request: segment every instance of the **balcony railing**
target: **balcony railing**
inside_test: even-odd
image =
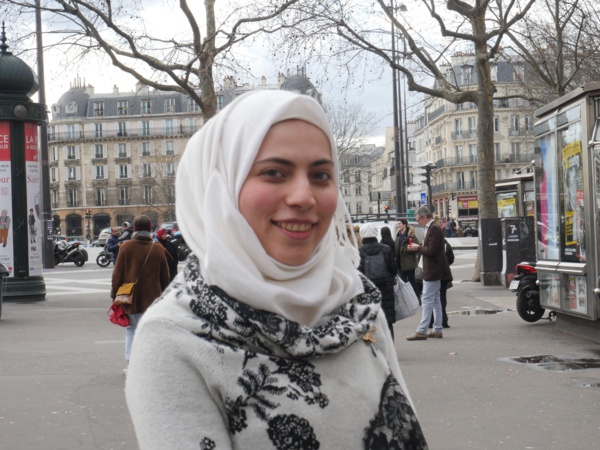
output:
[[[115,138],[133,137],[172,136],[179,135],[190,136],[200,128],[196,126],[181,125],[177,127],[154,127],[150,130],[143,128],[128,129],[126,132],[122,131],[108,131],[102,132],[103,136],[99,137],[95,130],[72,132],[58,132],[48,133],[48,140],[51,142],[64,141],[81,140],[86,139],[95,140]]]
[[[468,182],[452,182],[444,183],[436,185],[432,185],[431,189],[433,194],[449,192],[454,192],[468,190],[472,190],[477,189],[477,185],[476,181]]]
[[[443,167],[470,166],[477,165],[478,161],[478,157],[475,155],[464,155],[466,156],[446,158],[436,161],[436,165],[438,169]],[[495,163],[529,163],[534,157],[534,153],[527,153],[511,154],[505,154],[495,155]]]
[[[434,111],[428,114],[428,121],[431,121],[440,116],[445,112],[445,106],[442,106],[440,107]]]

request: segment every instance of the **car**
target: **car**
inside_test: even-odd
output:
[[[159,227],[165,229],[171,234],[179,230],[179,228],[177,222],[165,222]]]
[[[102,229],[99,235],[97,240],[95,242],[95,246],[105,246],[109,237],[111,236],[112,231],[111,227],[107,227],[107,228]]]

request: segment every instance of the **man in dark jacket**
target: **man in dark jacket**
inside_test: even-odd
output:
[[[450,271],[444,248],[444,234],[442,228],[434,223],[432,213],[425,207],[420,207],[415,212],[415,221],[425,227],[426,232],[423,244],[419,245],[414,243],[408,246],[408,251],[418,251],[423,257],[423,277],[422,310],[422,318],[415,334],[406,338],[408,341],[425,340],[429,338],[442,338],[442,313],[440,293],[441,280],[451,278]],[[433,331],[427,334],[427,329],[433,311],[434,321]]]
[[[362,245],[359,250],[361,258],[359,266],[359,270],[373,282],[378,288],[382,295],[382,308],[386,317],[392,338],[394,338],[393,325],[396,321],[394,295],[394,288],[395,280],[398,270],[394,253],[388,245],[382,244],[377,241],[377,231],[375,227],[369,223],[361,227],[360,233],[362,240]]]
[[[112,257],[113,266],[115,265],[119,250],[119,238],[121,234],[119,228],[115,226],[111,228],[111,236],[107,239],[106,250]]]

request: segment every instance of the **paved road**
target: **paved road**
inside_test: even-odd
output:
[[[545,355],[600,359],[600,345],[557,331],[554,324],[547,321],[530,324],[523,322],[514,311],[514,296],[503,288],[482,286],[468,282],[458,282],[449,292],[450,329],[444,331],[444,339],[410,343],[403,338],[414,332],[419,318],[415,316],[395,324],[397,354],[431,449],[457,450],[534,449],[600,449],[600,368],[566,372],[542,370],[537,365],[509,362],[511,357]],[[125,403],[123,367],[124,330],[107,322],[109,271],[90,263],[81,268],[61,266],[45,274],[49,299],[35,303],[6,303],[0,323],[0,449],[136,449],[137,445]],[[454,267],[455,278],[470,279],[474,251],[461,251]],[[495,314],[473,314],[482,310],[505,311]]]

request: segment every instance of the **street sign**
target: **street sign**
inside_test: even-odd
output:
[[[427,196],[425,192],[421,192],[420,197],[420,203],[423,207],[424,206],[427,204]]]

